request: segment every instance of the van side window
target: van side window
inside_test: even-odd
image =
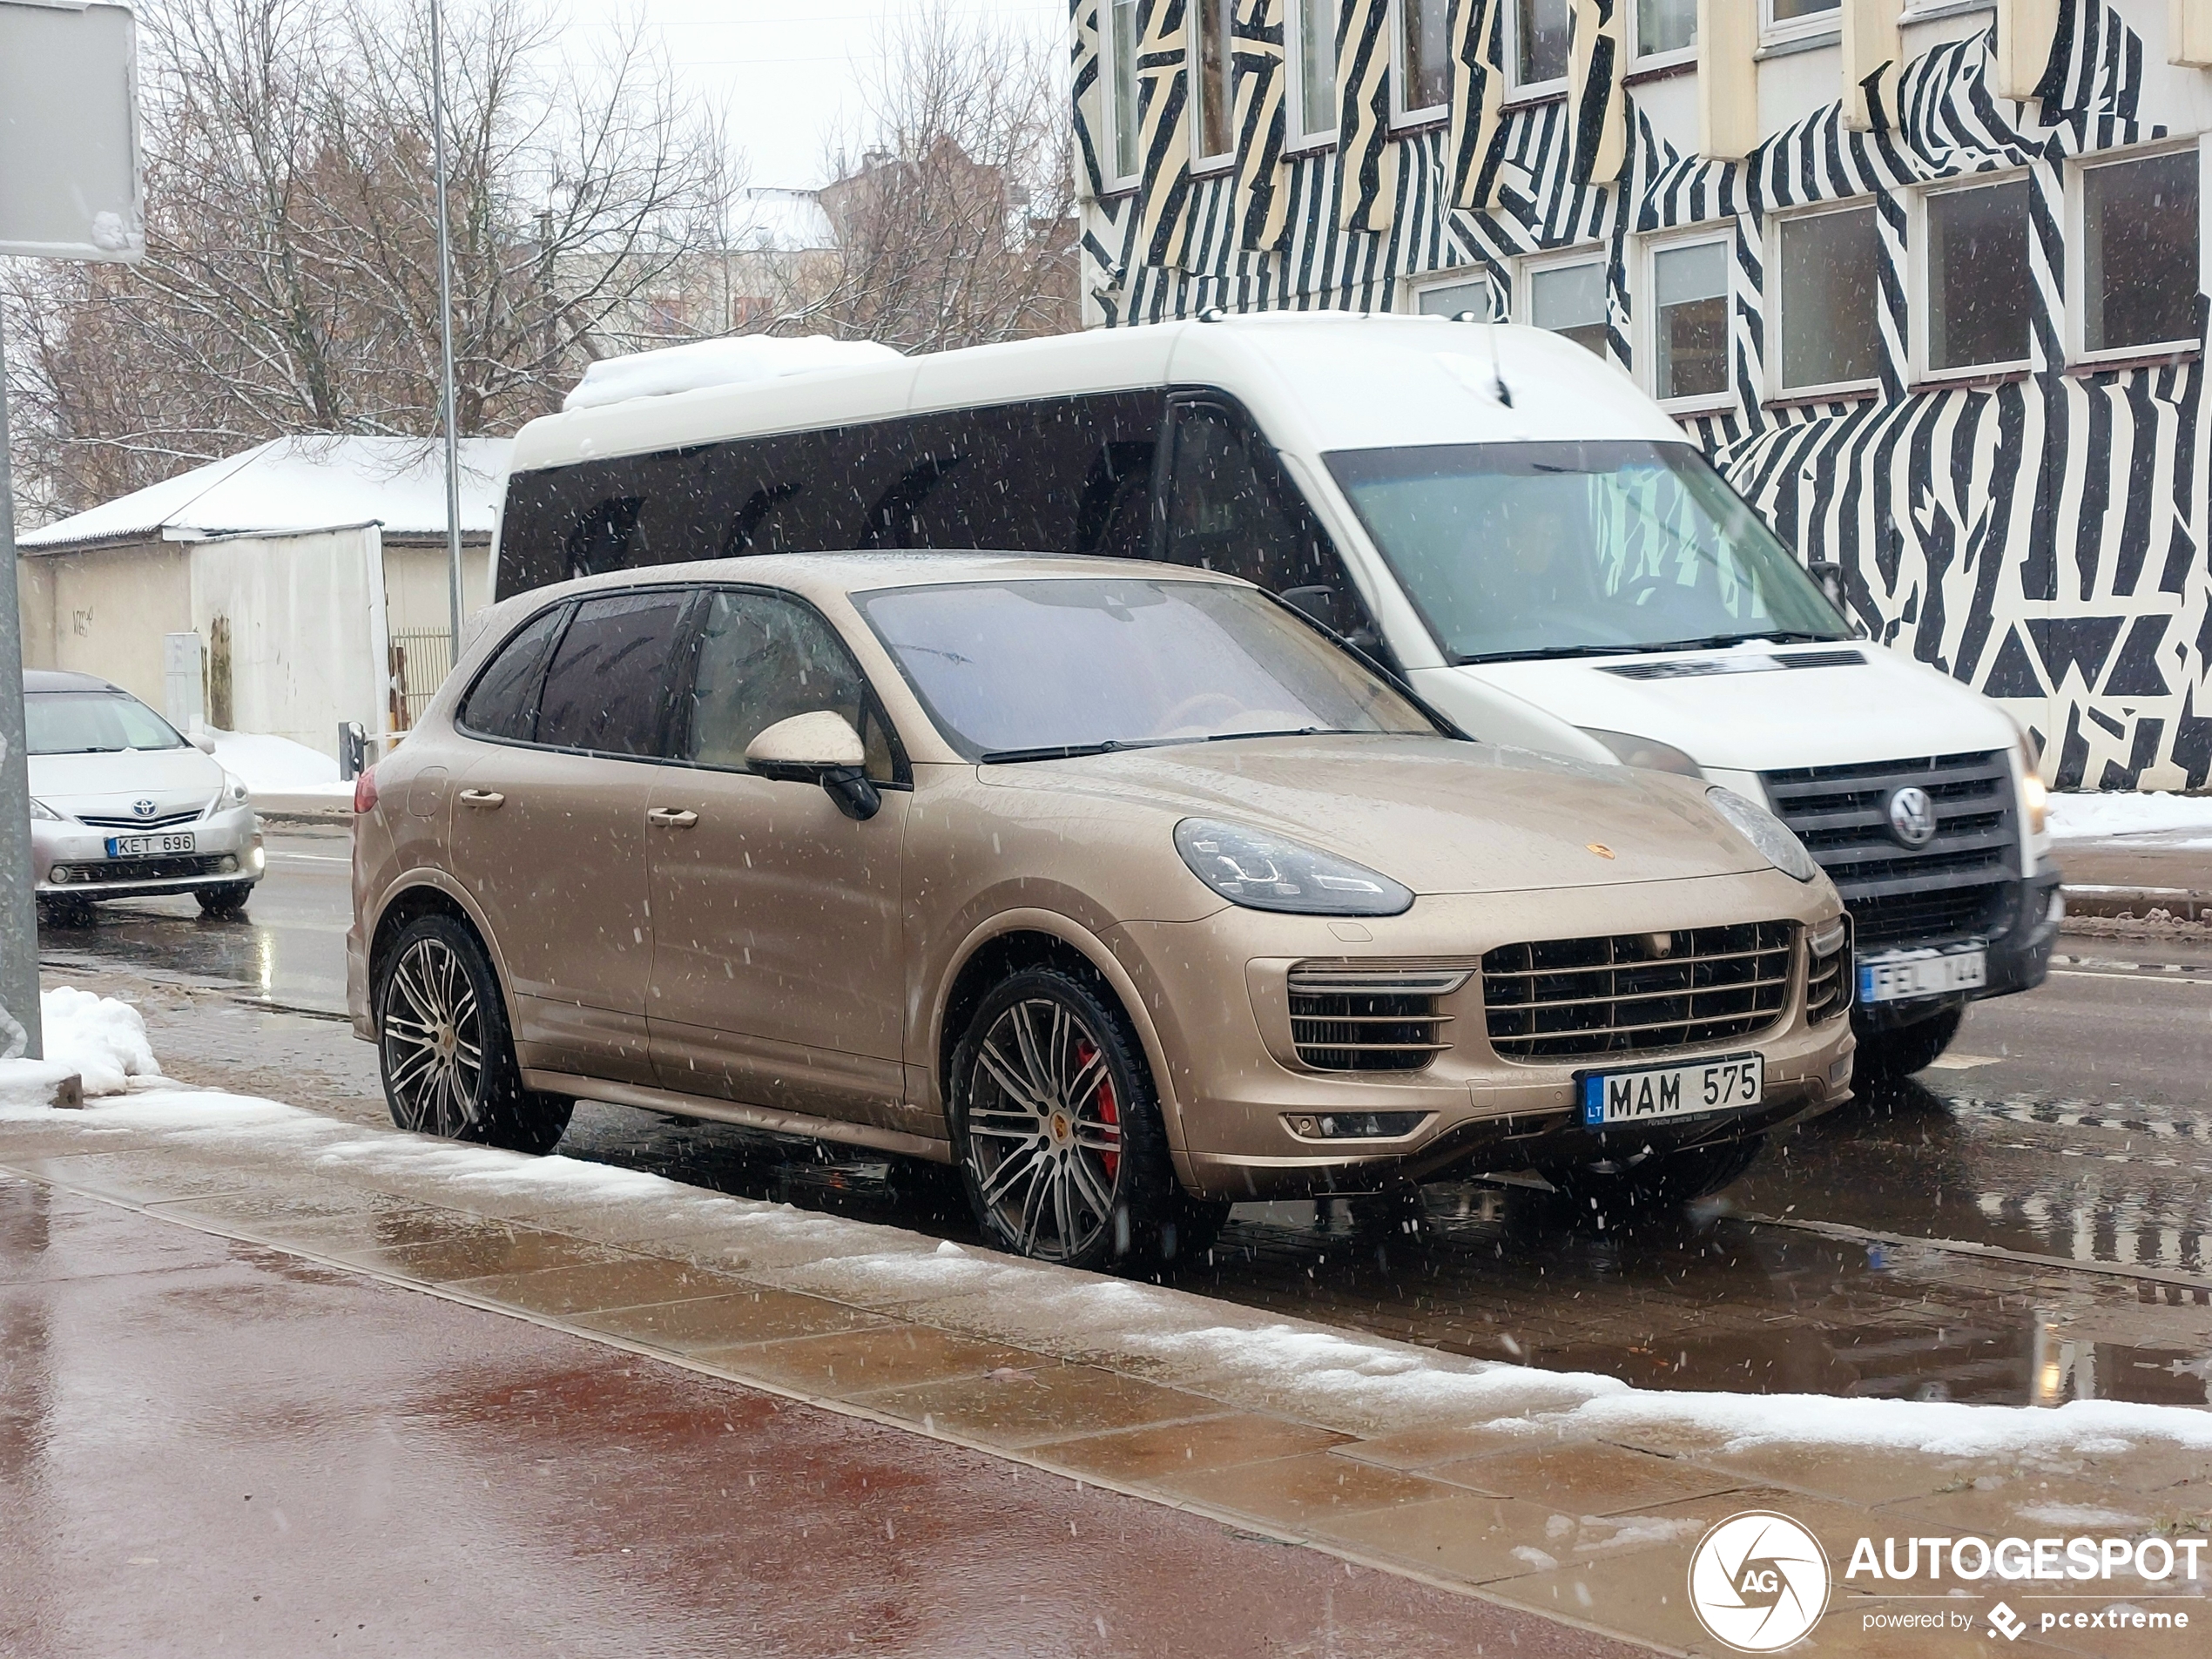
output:
[[[558,604],[532,618],[511,637],[481,673],[458,710],[458,722],[464,730],[484,737],[523,742],[533,741],[546,662],[570,607]]]
[[[658,756],[686,595],[676,590],[659,590],[590,597],[580,602],[548,665],[535,736],[541,745],[624,756]]]
[[[1239,416],[1224,405],[1184,401],[1174,408],[1172,464],[1163,555],[1169,562],[1232,574],[1279,595],[1303,588],[1326,589],[1340,634],[1369,625],[1364,605],[1336,553],[1270,452],[1251,440]]]
[[[867,752],[866,773],[878,784],[893,782],[895,765],[889,732],[858,665],[828,625],[811,609],[790,599],[765,593],[719,590],[709,596],[702,622],[691,684],[678,714],[677,758],[708,766],[744,771],[746,749],[760,732],[792,716],[826,710],[840,715],[861,735]]]

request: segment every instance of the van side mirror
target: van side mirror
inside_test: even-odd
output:
[[[1283,602],[1332,633],[1339,633],[1339,597],[1333,589],[1325,584],[1311,584],[1285,589],[1279,596]]]
[[[1814,560],[1808,563],[1808,572],[1836,610],[1848,619],[1850,612],[1845,597],[1842,567],[1836,562],[1825,560]]]
[[[860,821],[873,817],[880,807],[880,794],[865,772],[866,752],[860,737],[843,717],[827,710],[792,716],[768,726],[752,738],[745,753],[748,767],[758,775],[778,780],[818,782],[846,816]]]

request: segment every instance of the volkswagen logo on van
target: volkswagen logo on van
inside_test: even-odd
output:
[[[1903,847],[1915,851],[1927,846],[1936,835],[1938,822],[1933,803],[1926,790],[1913,785],[1895,789],[1890,795],[1885,807],[1892,837]]]

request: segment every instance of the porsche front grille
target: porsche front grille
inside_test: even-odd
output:
[[[1315,1069],[1335,1071],[1408,1071],[1421,1069],[1450,1046],[1443,1032],[1451,1017],[1437,1012],[1438,999],[1460,988],[1473,974],[1469,968],[1332,967],[1310,963],[1291,971],[1288,985],[1292,1039],[1300,1062]]]
[[[1777,1024],[1788,1007],[1798,924],[1778,921],[1652,933],[1538,941],[1495,948],[1482,958],[1483,991],[1487,1031],[1494,1051],[1503,1059],[1530,1062],[1677,1049],[1746,1037]]]

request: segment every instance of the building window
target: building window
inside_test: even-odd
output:
[[[1137,78],[1137,0],[1103,0],[1108,22],[1101,39],[1102,99],[1109,133],[1104,158],[1110,187],[1135,184],[1139,175],[1140,133]]]
[[[2078,274],[2068,289],[2080,296],[2078,354],[2087,356],[2137,354],[2198,343],[2200,337],[2199,153],[2194,145],[2185,150],[2082,167],[2079,176],[2079,219],[2070,240],[2079,244]]]
[[[1336,79],[1339,0],[1292,0],[1289,71],[1291,98],[1289,118],[1291,147],[1325,143],[1335,136],[1339,118]]]
[[[1661,401],[1724,399],[1730,389],[1730,242],[1721,239],[1669,245],[1655,249],[1651,257],[1650,307],[1652,390]]]
[[[1462,275],[1419,288],[1414,293],[1414,307],[1419,314],[1456,318],[1471,313],[1486,320],[1493,316],[1492,289],[1487,274],[1478,274],[1469,277]]]
[[[1452,64],[1448,42],[1449,0],[1393,0],[1393,67],[1392,104],[1393,119],[1402,124],[1440,118],[1447,111],[1451,89]]]
[[[1696,41],[1696,0],[1635,0],[1634,58],[1638,61],[1684,55],[1694,50]]]
[[[1878,275],[1883,258],[1875,208],[1868,205],[1778,219],[1775,224],[1778,246],[1770,269],[1774,273],[1770,309],[1779,334],[1773,386],[1784,395],[1857,387],[1878,382],[1881,358]]]
[[[2018,177],[2003,182],[1939,191],[1924,198],[1920,320],[1925,370],[1935,375],[2022,368],[2029,356],[2033,284],[2029,266],[2029,182]]]
[[[1588,258],[1524,266],[1522,317],[1533,326],[1561,334],[1602,358],[1606,354],[1608,337],[1606,270],[1602,258]]]
[[[1521,91],[1547,91],[1563,86],[1568,75],[1571,10],[1570,0],[1509,0],[1507,14],[1508,30],[1507,50],[1514,87]]]
[[[1190,90],[1193,166],[1217,168],[1233,161],[1233,0],[1187,0],[1197,24],[1190,33],[1189,64]]]
[[[1768,40],[1789,39],[1809,35],[1833,35],[1840,27],[1840,0],[1763,0],[1762,32]]]

